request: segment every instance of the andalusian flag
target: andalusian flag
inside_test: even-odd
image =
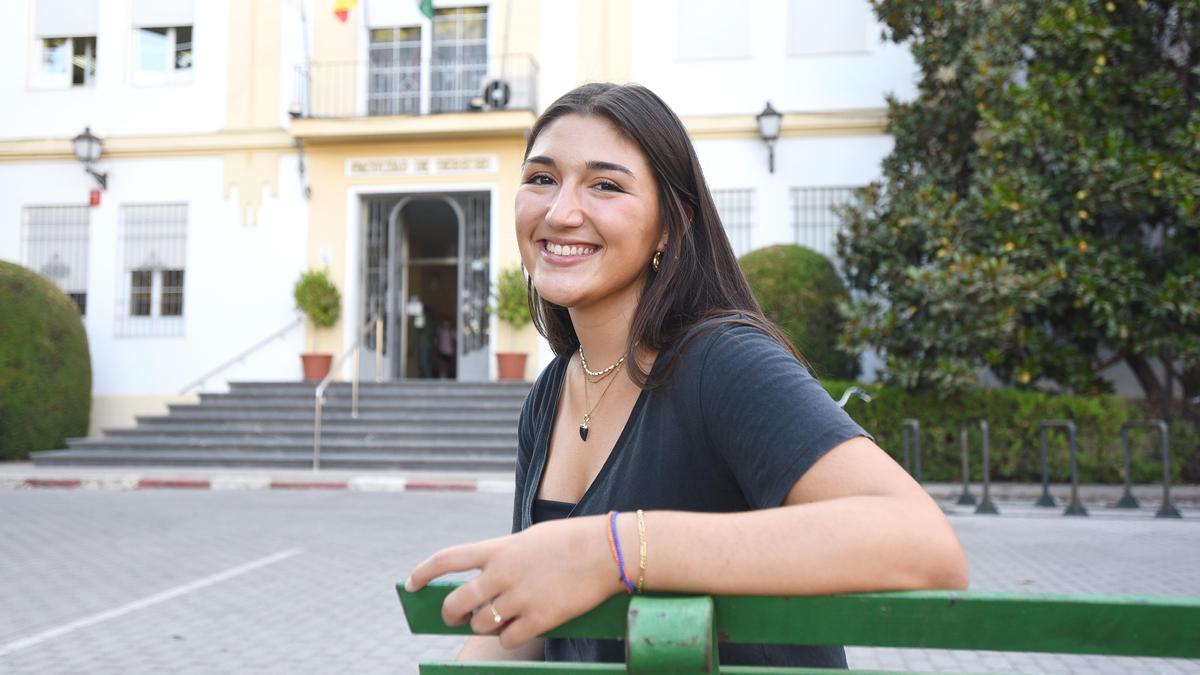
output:
[[[433,0],[417,0],[420,11],[430,20],[433,21],[434,15]]]
[[[358,0],[335,0],[334,5],[334,14],[341,22],[345,23],[348,17],[349,11],[357,5]]]

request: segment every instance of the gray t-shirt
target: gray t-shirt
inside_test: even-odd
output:
[[[705,327],[686,345],[667,382],[655,391],[642,391],[609,457],[569,517],[639,509],[705,512],[736,512],[780,506],[795,483],[824,453],[853,436],[869,436],[838,406],[811,375],[784,347],[756,327],[724,323]],[[533,525],[533,505],[542,475],[568,357],[560,355],[541,374],[526,399],[519,421],[519,446],[513,532]],[[722,664],[828,667],[847,667],[842,646],[798,646],[722,644],[718,653]],[[624,662],[623,642],[608,640],[547,639],[545,653],[547,661]],[[675,348],[662,349],[651,372],[665,368]]]

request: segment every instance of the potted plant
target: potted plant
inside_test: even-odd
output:
[[[527,287],[521,267],[515,266],[499,271],[497,288],[493,298],[494,302],[491,311],[499,320],[507,324],[515,331],[519,331],[532,321],[528,308]],[[519,352],[497,352],[496,356],[500,380],[524,380],[527,354]]]
[[[316,329],[329,328],[336,324],[340,316],[341,302],[340,292],[328,277],[326,271],[304,271],[295,284],[293,293],[297,308],[303,312],[314,327],[312,339],[315,344]],[[301,355],[304,379],[311,381],[319,381],[324,379],[331,367],[332,355],[325,353],[316,353],[314,346],[309,352]]]

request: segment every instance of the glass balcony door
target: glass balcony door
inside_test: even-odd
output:
[[[419,114],[421,110],[421,29],[418,25],[409,27],[377,28],[370,31],[368,83],[368,115],[388,115]]]

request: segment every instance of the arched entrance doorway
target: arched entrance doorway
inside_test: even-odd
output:
[[[464,381],[486,381],[489,377],[489,336],[487,308],[490,286],[490,194],[478,192],[440,193],[373,195],[363,199],[363,317],[384,316],[384,378],[390,380],[443,378]],[[374,334],[367,336],[368,349],[374,349]]]
[[[461,207],[442,197],[413,198],[398,203],[393,221],[394,246],[392,259],[400,262],[394,269],[398,278],[397,312],[392,316],[393,334],[400,340],[392,376],[396,379],[458,379],[458,326],[457,305],[461,219]]]

